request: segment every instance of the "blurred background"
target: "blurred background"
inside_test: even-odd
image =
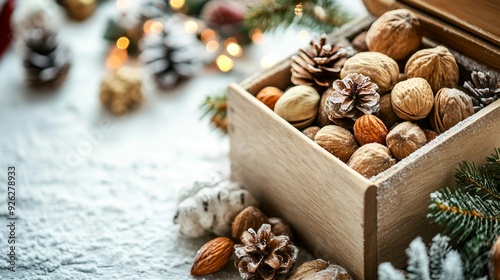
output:
[[[189,272],[195,251],[208,239],[188,239],[181,237],[172,221],[175,212],[177,192],[199,176],[218,172],[229,173],[228,139],[225,133],[225,89],[228,85],[273,66],[308,44],[312,36],[330,32],[342,23],[367,14],[361,0],[311,1],[300,3],[296,1],[172,0],[0,0],[0,186],[6,186],[7,166],[16,168],[17,272],[8,272],[5,239],[8,234],[6,226],[1,227],[0,279],[190,279]],[[3,223],[8,216],[6,188],[2,187],[0,201],[0,217]],[[227,267],[224,271],[206,279],[239,279],[236,270]],[[273,12],[277,4],[286,7],[282,13]]]

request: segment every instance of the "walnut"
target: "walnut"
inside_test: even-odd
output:
[[[440,46],[434,47],[436,48],[423,49],[417,52],[410,57],[405,67],[405,73],[408,78],[419,77],[426,79],[431,86],[434,93],[435,93],[440,89],[444,87],[454,87],[457,85],[459,77],[459,71],[458,66],[454,57],[447,48]]]
[[[376,142],[376,143],[385,144],[388,131],[384,123],[380,119],[373,115],[364,115],[357,119],[354,125],[354,135],[359,144],[363,145]]]
[[[400,120],[397,116],[392,107],[391,98],[391,94],[386,94],[381,96],[379,103],[379,110],[377,114],[377,117],[381,119],[386,126],[386,127],[390,127]]]
[[[369,143],[359,148],[351,157],[347,163],[347,165],[365,177],[370,178],[387,169],[396,163],[395,159],[391,157],[389,150],[384,146],[378,143]]]
[[[355,139],[351,132],[346,129],[336,125],[327,125],[317,132],[315,136],[315,142],[329,152],[340,159],[341,161],[346,162],[348,161],[350,157],[358,147]]]
[[[431,121],[432,126],[437,132],[441,133],[447,130],[459,122],[472,115],[474,112],[473,104],[471,98],[465,93],[457,89],[449,88],[442,88],[437,93],[435,98],[433,115]]]
[[[376,52],[361,52],[351,57],[345,62],[340,74],[341,80],[351,73],[358,73],[370,77],[370,81],[378,85],[378,92],[381,94],[393,88],[393,86],[399,81],[399,68],[397,63],[395,60],[384,54]]]
[[[369,50],[383,53],[396,60],[399,60],[404,58],[412,52],[418,50],[422,39],[422,31],[419,20],[415,14],[409,10],[405,9],[398,9],[396,10],[388,11],[378,18],[371,26],[366,35],[366,43]]]
[[[413,78],[397,83],[391,93],[391,101],[393,110],[399,118],[410,121],[423,119],[429,114],[433,107],[434,97],[432,90],[428,82],[424,79],[416,77],[418,78]]]
[[[404,122],[394,127],[388,134],[386,140],[387,146],[393,155],[396,159],[400,160],[406,157],[427,143],[427,139],[425,134],[423,130],[418,126],[410,122]]]
[[[300,85],[289,88],[278,100],[275,105],[274,112],[298,129],[302,129],[312,124],[314,121],[317,115],[320,97],[316,90],[310,86]]]

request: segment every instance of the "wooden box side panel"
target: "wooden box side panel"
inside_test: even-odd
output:
[[[500,146],[500,100],[499,100],[448,130],[426,145],[388,170],[386,176],[382,175],[377,181],[378,219],[378,262],[390,261],[402,268],[406,262],[405,249],[415,237],[422,236],[427,243],[436,234],[437,226],[431,224],[427,217],[429,201],[429,194],[443,187],[454,185],[454,174],[458,164],[464,160],[471,161],[482,164],[487,156]]]
[[[367,273],[374,276],[376,263],[376,243],[376,218],[375,191],[372,183],[355,172],[316,144],[269,109],[252,95],[236,84],[232,84],[229,89],[228,97],[230,125],[229,129],[230,139],[231,174],[234,179],[243,183],[256,197],[266,212],[280,216],[290,221],[301,239],[316,257],[326,258],[349,268],[358,279],[364,279]],[[272,79],[281,76],[277,74],[266,81],[261,81],[263,85],[275,85],[279,82]],[[372,209],[366,209],[366,203]]]

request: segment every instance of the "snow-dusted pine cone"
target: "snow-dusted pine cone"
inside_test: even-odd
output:
[[[496,77],[491,74],[487,72],[485,73],[478,71],[473,71],[471,75],[471,81],[466,81],[463,86],[467,89],[466,93],[470,96],[473,102],[473,107],[475,112],[476,112],[500,98],[500,81],[497,81]]]
[[[29,86],[36,87],[52,87],[57,86],[64,81],[70,68],[70,59],[69,50],[66,46],[60,45],[57,39],[57,32],[45,24],[45,15],[40,14],[34,14],[27,24],[26,28],[23,32],[24,36],[23,39],[25,44],[25,48],[23,56],[23,63],[26,74],[26,81]]]
[[[142,40],[140,58],[145,64],[147,70],[152,75],[158,86],[164,89],[168,89],[173,87],[181,80],[194,75],[198,71],[201,64],[201,59],[199,56],[199,42],[193,34],[187,33],[177,17],[173,16],[162,21],[163,29],[161,33],[150,33]]]
[[[260,279],[271,280],[289,273],[296,260],[298,253],[298,249],[290,240],[288,236],[282,235],[276,236],[272,233],[270,224],[263,224],[257,232],[251,228],[241,234],[241,244],[234,245],[234,252],[235,258],[234,262],[239,271],[240,275],[243,279]]]
[[[330,86],[332,82],[339,78],[341,69],[344,63],[349,57],[353,56],[356,52],[347,41],[342,41],[334,45],[327,43],[326,35],[322,35],[319,41],[312,40],[309,47],[306,49],[300,49],[299,54],[292,57],[293,61],[291,65],[291,71],[292,75],[291,80],[294,85],[307,85],[323,89]]]
[[[327,99],[326,103],[327,113],[330,120],[336,123],[341,119],[349,119],[353,121],[366,114],[373,114],[377,112],[379,108],[379,104],[380,96],[377,92],[378,86],[370,81],[370,78],[361,74],[351,73],[341,80],[336,80],[332,85],[332,93]]]

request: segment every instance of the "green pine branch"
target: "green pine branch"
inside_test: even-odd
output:
[[[454,188],[445,188],[431,194],[428,217],[436,223],[444,226],[444,231],[456,240],[459,250],[464,261],[464,271],[468,277],[479,277],[484,276],[487,266],[487,257],[494,239],[500,235],[500,149],[495,149],[494,154],[487,158],[487,162],[484,166],[479,167],[472,163],[464,162],[460,165],[455,175],[456,182]]]
[[[245,17],[246,24],[250,29],[257,28],[263,31],[272,31],[279,27],[287,27],[293,24],[315,31],[322,33],[329,33],[335,28],[342,25],[351,19],[351,16],[338,5],[335,0],[307,0],[303,1],[283,0],[265,0],[256,5],[248,5]],[[296,9],[300,3],[302,11],[296,15]]]
[[[207,117],[210,119],[210,123],[215,127],[213,128],[219,129],[223,134],[227,133],[227,94],[226,90],[222,90],[206,97],[204,101],[200,106],[200,111],[201,109],[202,113],[201,119]]]

